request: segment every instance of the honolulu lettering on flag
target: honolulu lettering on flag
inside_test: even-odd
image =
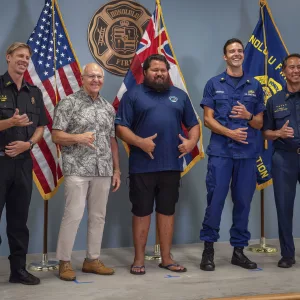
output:
[[[243,67],[246,73],[256,78],[262,85],[265,95],[265,102],[273,95],[284,88],[285,84],[285,78],[281,69],[283,59],[288,55],[288,51],[284,43],[272,16],[271,12],[266,0],[260,0],[260,10],[258,22],[253,32],[245,49],[245,57]],[[257,189],[261,190],[272,183],[271,173],[272,147],[272,142],[264,142],[261,134],[258,141],[261,145],[261,152],[257,162]]]

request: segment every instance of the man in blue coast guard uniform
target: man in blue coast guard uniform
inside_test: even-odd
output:
[[[212,131],[210,143],[206,151],[209,157],[208,162],[206,182],[207,188],[207,206],[202,228],[200,232],[200,239],[204,241],[204,249],[200,266],[201,270],[210,271],[215,270],[213,243],[219,239],[219,229],[223,207],[231,182],[231,193],[233,204],[233,222],[230,232],[230,242],[234,249],[231,263],[247,269],[254,269],[258,266],[243,254],[243,248],[248,245],[250,234],[247,228],[251,202],[256,186],[256,161],[258,154],[257,134],[263,124],[263,112],[265,108],[263,98],[263,92],[259,82],[243,72],[242,65],[244,58],[244,48],[241,40],[233,38],[227,41],[223,49],[227,68],[225,72],[209,80],[205,86],[203,99],[200,106],[204,109],[204,124]]]
[[[293,212],[297,181],[300,181],[300,54],[291,54],[285,58],[282,64],[282,69],[287,81],[286,87],[268,100],[266,112],[264,116],[264,124],[263,128],[265,138],[273,141],[272,172],[274,193],[277,211],[281,252],[282,257],[278,263],[278,267],[285,268],[291,268],[295,262],[295,249],[292,232],[293,220]]]

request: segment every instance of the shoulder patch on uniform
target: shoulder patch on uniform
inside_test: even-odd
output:
[[[171,96],[170,95],[169,100],[174,103],[178,101],[178,98],[175,96]]]

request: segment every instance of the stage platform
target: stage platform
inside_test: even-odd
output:
[[[41,284],[37,286],[26,286],[19,284],[8,284],[9,268],[7,257],[0,257],[0,300],[103,300],[128,300],[195,300],[226,297],[228,300],[232,297],[237,300],[246,299],[292,299],[300,299],[300,239],[296,239],[296,246],[296,261],[296,265],[290,269],[282,269],[277,267],[277,263],[280,258],[280,254],[257,254],[245,251],[250,258],[258,263],[259,269],[250,271],[230,264],[232,248],[228,243],[217,243],[215,247],[215,254],[216,272],[202,272],[199,267],[203,244],[195,244],[174,246],[172,251],[174,258],[189,270],[185,273],[176,273],[158,268],[158,261],[146,261],[146,274],[141,276],[130,275],[129,270],[133,257],[133,248],[106,249],[102,250],[102,259],[106,265],[114,267],[117,272],[112,276],[103,276],[81,273],[81,267],[85,255],[85,251],[77,251],[73,253],[73,264],[77,273],[77,282],[65,282],[58,279],[58,271],[44,272],[33,272],[41,278]],[[28,255],[28,262],[41,260],[41,254]],[[268,243],[278,246],[278,240],[268,240]],[[255,298],[249,296],[265,295],[273,293],[274,297],[263,296]],[[296,293],[291,295],[275,296],[275,294],[287,294]],[[54,258],[55,254],[49,253],[49,259]],[[152,246],[147,248],[152,251]],[[259,241],[251,241],[252,244]]]

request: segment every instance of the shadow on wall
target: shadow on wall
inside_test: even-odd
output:
[[[14,5],[17,7],[16,11],[18,11],[17,15],[10,18],[15,20],[10,32],[6,32],[6,38],[3,39],[1,43],[2,47],[0,49],[1,56],[0,65],[1,74],[5,73],[7,68],[5,58],[5,54],[7,49],[9,45],[16,41],[22,42],[26,42],[34,28],[36,21],[32,19],[29,13],[28,9],[28,5],[30,5],[29,1],[17,0],[19,1],[12,1],[16,3],[10,3],[10,5]],[[41,1],[41,9],[43,5],[43,1]],[[24,39],[25,36],[25,41]]]

